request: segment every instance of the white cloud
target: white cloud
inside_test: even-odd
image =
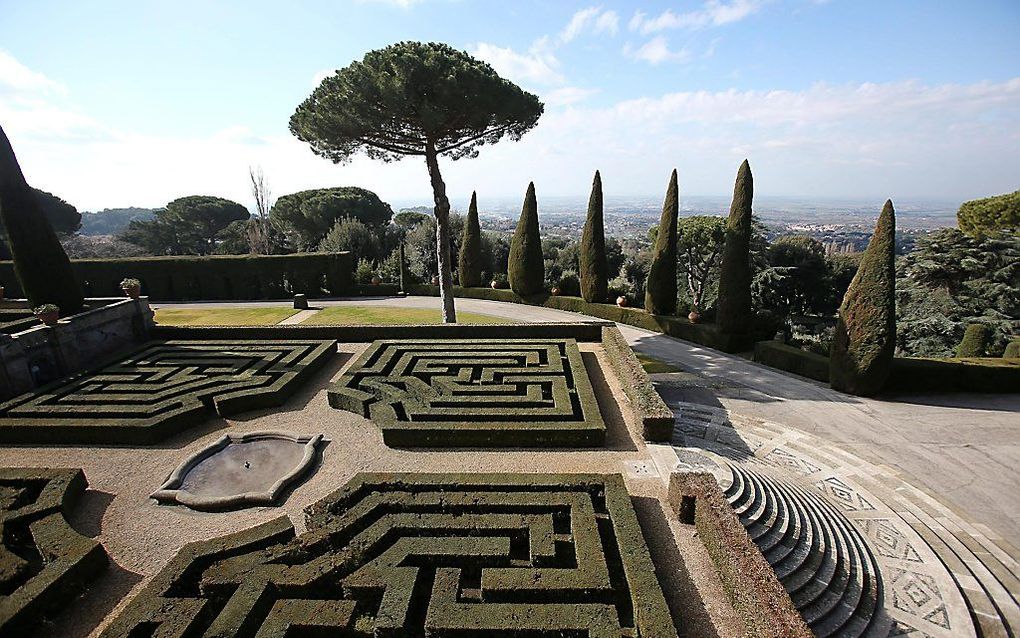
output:
[[[640,47],[634,49],[629,43],[624,46],[624,54],[633,59],[646,61],[653,65],[657,65],[667,61],[686,62],[692,57],[687,48],[676,51],[671,50],[665,37],[660,35],[653,38]]]
[[[593,6],[575,12],[569,22],[559,34],[559,40],[564,43],[570,42],[587,30],[595,34],[606,33],[610,35],[617,35],[619,28],[619,15],[613,10],[604,10],[600,7]]]
[[[542,94],[542,99],[546,105],[559,106],[567,106],[579,103],[598,93],[599,89],[591,89],[571,86],[569,87],[564,87],[547,92]]]
[[[0,95],[21,94],[43,94],[56,93],[61,94],[66,93],[66,88],[59,83],[54,81],[42,74],[31,70],[23,65],[6,51],[0,50]]]
[[[559,62],[549,48],[546,38],[534,43],[527,53],[520,53],[509,47],[500,47],[496,45],[482,42],[469,48],[470,54],[487,62],[501,75],[513,81],[526,83],[531,82],[544,85],[562,84],[565,80],[558,70]]]
[[[798,91],[688,91],[621,101],[604,107],[585,103],[594,90],[566,85],[540,94],[545,101],[563,107],[548,110],[536,129],[521,140],[484,148],[477,159],[440,164],[455,205],[477,188],[480,197],[520,196],[529,180],[535,180],[540,196],[587,194],[593,169],[601,169],[607,194],[661,195],[671,168],[679,168],[682,193],[721,194],[731,190],[736,167],[745,156],[751,161],[758,193],[812,196],[917,196],[966,198],[1015,189],[1015,168],[1020,162],[1020,77],[1008,81],[937,85],[914,81],[836,85],[820,84]],[[391,165],[362,158],[342,167],[315,156],[306,145],[284,132],[251,131],[239,123],[211,135],[180,137],[144,134],[107,126],[65,102],[65,96],[47,93],[48,80],[41,75],[15,93],[0,93],[0,118],[31,184],[58,194],[85,211],[125,205],[160,206],[178,196],[201,193],[228,197],[249,205],[247,166],[262,165],[277,194],[321,186],[356,185],[371,189],[388,201],[414,199],[426,205],[431,198],[426,170],[419,157]]]
[[[635,12],[628,25],[630,30],[648,34],[669,29],[697,29],[709,27],[717,27],[740,21],[757,12],[764,5],[764,0],[733,0],[726,2],[719,0],[707,0],[701,9],[677,13],[668,8],[656,17],[649,17],[641,11]]]

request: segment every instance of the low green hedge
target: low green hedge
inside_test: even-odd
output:
[[[749,350],[753,344],[753,337],[739,337],[721,334],[714,324],[693,324],[685,318],[650,314],[639,308],[620,307],[616,305],[600,303],[589,303],[579,297],[553,296],[545,293],[525,298],[505,289],[454,287],[454,296],[458,297],[526,304],[579,313],[661,333],[726,352],[739,352]],[[430,296],[439,296],[438,286],[412,286],[408,294]]]
[[[724,590],[734,610],[744,622],[744,637],[751,638],[810,638],[814,635],[800,614],[770,565],[752,540],[723,494],[712,474],[676,472],[670,476],[668,500],[675,513],[683,520],[692,517],[699,537],[714,564]]]
[[[775,341],[761,341],[755,344],[753,360],[762,364],[823,382],[828,383],[829,379],[829,361],[827,357]]]
[[[357,292],[353,282],[353,260],[350,253],[306,253],[267,256],[257,255],[144,257],[125,259],[88,259],[72,261],[72,269],[87,297],[111,297],[124,296],[119,284],[124,278],[133,277],[142,281],[142,294],[155,301],[206,300],[282,299],[301,292],[311,297],[351,295]],[[0,265],[0,281],[9,297],[24,296],[10,261],[2,261]]]
[[[509,324],[447,324],[401,325],[324,326],[304,325],[244,326],[168,326],[156,325],[150,334],[154,339],[177,340],[239,339],[250,340],[307,339],[329,339],[347,343],[371,342],[380,339],[498,339],[502,338],[533,339],[572,338],[582,342],[598,342],[602,340],[602,329],[606,324],[599,322],[575,322],[577,323]]]
[[[646,440],[658,442],[671,442],[674,424],[673,411],[662,399],[653,386],[647,374],[617,326],[611,325],[602,329],[602,343],[609,361],[643,427],[643,435]]]
[[[953,392],[1004,393],[1020,393],[1020,360],[999,358],[960,358],[942,359],[897,357],[893,361],[891,376],[882,390],[886,393]],[[772,341],[755,344],[754,360],[766,365],[823,382],[828,382],[828,358],[787,345]]]

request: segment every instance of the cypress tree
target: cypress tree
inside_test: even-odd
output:
[[[476,193],[473,191],[470,203],[467,219],[465,223],[462,235],[459,259],[459,275],[460,285],[464,287],[476,287],[481,285],[481,234],[478,216]]]
[[[400,290],[406,293],[408,289],[408,284],[410,283],[410,279],[407,267],[405,253],[405,245],[402,239],[399,248],[399,280]]]
[[[843,299],[830,353],[830,385],[837,390],[859,395],[871,395],[879,392],[890,374],[895,345],[895,214],[891,200],[886,202],[877,223],[875,231],[863,256],[858,270]]]
[[[0,218],[7,232],[7,239],[14,263],[15,273],[31,305],[54,304],[60,308],[61,317],[82,311],[83,295],[72,270],[70,262],[42,208],[38,199],[26,181],[5,132],[0,127]]]
[[[737,335],[749,334],[752,325],[750,246],[752,223],[753,177],[746,158],[738,170],[731,207],[725,231],[725,241],[721,263],[717,305],[717,324],[723,333]]]
[[[511,290],[521,296],[533,295],[542,291],[544,280],[544,262],[540,238],[536,196],[533,181],[528,187],[521,215],[511,242],[508,263],[508,277]]]
[[[586,221],[581,238],[579,260],[579,272],[581,295],[586,302],[605,302],[608,290],[608,265],[605,244],[602,185],[599,171],[596,171],[589,201]]]
[[[652,314],[671,315],[676,312],[678,295],[677,288],[677,245],[678,195],[677,170],[673,169],[663,206],[651,263],[646,283],[645,310]]]

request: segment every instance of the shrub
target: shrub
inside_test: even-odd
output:
[[[317,247],[317,252],[351,252],[356,258],[375,260],[380,256],[380,243],[376,233],[357,218],[345,217],[334,223]]]
[[[376,275],[373,263],[366,259],[359,259],[355,273],[355,283],[362,285],[366,285],[372,283],[372,280]]]
[[[128,277],[123,279],[120,284],[121,289],[139,288],[141,287],[141,283],[139,279],[135,278]]]
[[[872,238],[840,308],[830,356],[830,384],[835,389],[853,394],[872,395],[881,390],[889,375],[895,347],[895,213],[891,200],[885,203]]]
[[[752,319],[750,247],[752,227],[753,178],[746,158],[738,170],[725,236],[725,242],[721,264],[717,311],[718,325],[723,332],[731,334],[746,334],[750,332]]]
[[[972,323],[967,325],[964,335],[956,350],[956,357],[985,357],[987,348],[991,334],[989,327],[983,324],[977,323]]]
[[[512,240],[508,264],[508,277],[510,288],[522,297],[542,292],[544,279],[544,264],[539,227],[535,188],[532,181],[528,187],[521,215]]]
[[[1020,359],[1020,340],[1009,342],[1006,347],[1003,354],[1003,358],[1008,359]]]
[[[336,222],[346,217],[353,218],[370,227],[383,226],[389,222],[392,215],[392,209],[373,192],[357,187],[339,187],[306,190],[281,196],[272,207],[270,214],[271,221],[284,230],[291,242],[301,250],[308,250],[318,245]]]
[[[481,233],[478,216],[476,193],[473,191],[466,221],[464,226],[460,249],[458,269],[459,273],[460,285],[466,287],[475,287],[481,285]]]
[[[602,185],[600,173],[596,171],[589,201],[586,221],[582,234],[579,257],[580,293],[587,302],[601,302],[606,301],[608,281],[608,265],[604,230]]]
[[[677,235],[678,199],[677,170],[673,169],[664,202],[646,285],[644,307],[648,313],[660,315],[671,315],[675,313],[677,305]]]
[[[570,296],[581,296],[581,286],[577,274],[571,271],[565,271],[558,281],[557,285],[560,290],[560,294]]]

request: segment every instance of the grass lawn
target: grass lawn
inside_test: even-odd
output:
[[[273,325],[299,312],[288,307],[235,307],[231,308],[160,308],[155,311],[155,322],[164,325],[189,326],[250,326]]]
[[[670,373],[681,372],[683,369],[645,354],[639,352],[635,352],[636,357],[641,363],[645,371],[650,374],[659,373]]]
[[[381,306],[351,305],[349,306],[330,306],[311,316],[303,322],[303,325],[413,325],[441,323],[441,314],[438,309],[408,308]],[[458,323],[469,324],[488,324],[517,323],[513,319],[460,311],[457,314]]]

